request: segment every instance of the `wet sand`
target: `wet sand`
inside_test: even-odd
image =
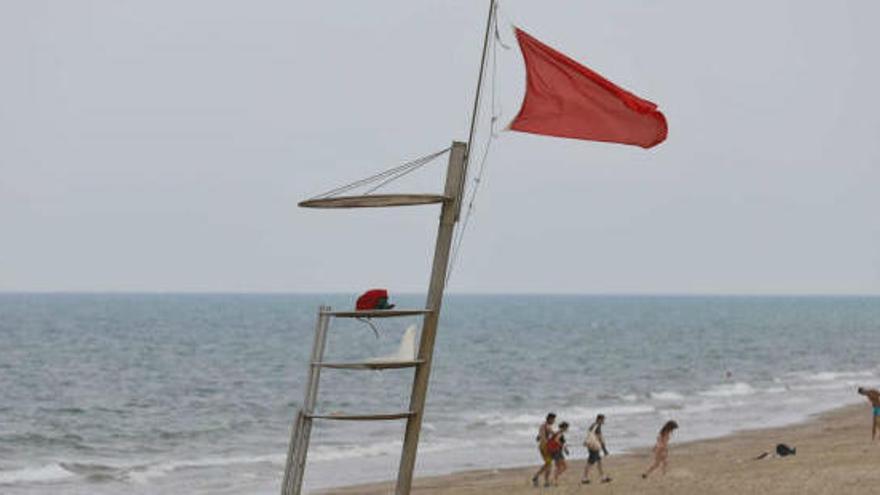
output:
[[[593,481],[590,485],[580,485],[585,448],[573,449],[575,455],[557,487],[533,488],[529,479],[537,467],[471,471],[416,479],[412,493],[420,495],[448,495],[595,494],[754,494],[880,494],[880,441],[870,441],[871,411],[867,404],[840,409],[814,417],[803,423],[786,427],[739,432],[722,438],[679,443],[673,438],[670,448],[669,469],[665,477],[658,472],[645,481],[639,476],[651,462],[650,448],[616,456],[612,454],[604,461],[606,472],[614,478],[610,484],[598,484],[595,469],[591,474]],[[354,495],[384,495],[393,493],[393,483],[379,483],[321,491],[325,494]],[[797,448],[797,456],[754,460],[762,452],[775,452],[776,443],[784,443]],[[573,445],[583,440],[575,435],[569,435]],[[613,435],[608,440],[613,449]]]

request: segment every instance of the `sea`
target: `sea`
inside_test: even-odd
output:
[[[728,435],[739,430],[779,426],[803,421],[816,413],[863,401],[854,388],[880,385],[880,297],[611,296],[541,295],[448,295],[443,308],[417,465],[417,475],[538,464],[535,436],[544,416],[551,411],[571,424],[572,457],[584,457],[583,434],[596,413],[606,414],[605,436],[612,455],[651,444],[664,420],[675,419],[681,425],[674,442]],[[351,309],[355,295],[37,294],[0,294],[0,494],[278,494],[292,422],[303,399],[318,306]],[[403,421],[359,423],[315,422],[304,487],[311,492],[354,483],[395,479],[402,442]],[[413,370],[378,371],[323,370],[317,409],[327,413],[373,413],[407,411]],[[326,360],[351,361],[394,353],[405,329],[419,318],[373,320],[378,334],[362,321],[336,318],[329,328]],[[392,296],[400,307],[421,307],[423,295]],[[768,448],[781,441],[796,446],[799,439],[767,436]]]

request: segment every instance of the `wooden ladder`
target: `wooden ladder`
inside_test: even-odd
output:
[[[282,495],[300,495],[302,486],[313,420],[360,421],[380,421],[406,419],[407,421],[396,486],[396,495],[408,495],[410,492],[429,379],[435,339],[443,296],[454,229],[459,217],[465,180],[467,145],[462,142],[452,142],[443,195],[391,194],[338,197],[308,200],[300,203],[302,207],[331,208],[385,207],[438,203],[442,204],[430,281],[425,309],[356,311],[333,311],[329,306],[320,306],[318,314],[307,382],[302,409],[298,411],[292,428],[281,492]],[[353,413],[349,414],[320,414],[315,411],[321,368],[356,370],[375,370],[416,368],[410,396],[410,405],[407,411],[372,414]],[[382,318],[423,316],[417,356],[413,361],[345,362],[324,362],[324,353],[328,328],[331,318]]]

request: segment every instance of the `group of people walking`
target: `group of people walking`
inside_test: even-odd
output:
[[[540,426],[537,437],[538,447],[543,463],[531,480],[532,484],[538,487],[543,476],[544,487],[558,484],[559,478],[568,468],[566,459],[570,454],[566,437],[570,427],[569,422],[562,421],[556,429],[556,414],[551,412],[547,415],[544,423]],[[581,479],[582,484],[590,484],[590,473],[594,466],[598,472],[600,482],[607,483],[613,480],[605,473],[602,462],[603,457],[609,456],[602,430],[605,420],[604,414],[599,414],[587,429],[583,445],[587,449],[588,455]],[[669,444],[672,434],[678,427],[677,421],[669,420],[660,429],[653,451],[653,462],[641,476],[646,478],[659,468],[664,475],[667,469]],[[880,439],[880,389],[859,387],[857,392],[867,398],[872,407],[872,440]],[[781,443],[776,449],[780,456],[791,455],[796,451]],[[769,455],[765,453],[757,457],[759,460]],[[779,452],[783,446],[787,452]]]
[[[552,412],[546,416],[545,422],[540,426],[536,439],[543,463],[531,480],[533,485],[537,487],[543,475],[544,486],[551,486],[551,473],[554,485],[558,484],[559,477],[567,470],[566,458],[570,453],[565,435],[568,431],[570,426],[567,422],[561,422],[555,429],[556,414]],[[599,414],[593,423],[588,427],[583,445],[588,450],[588,456],[581,479],[582,484],[590,484],[590,472],[594,465],[598,472],[600,482],[607,483],[613,480],[603,471],[602,458],[609,455],[602,432],[602,427],[605,422],[604,414]],[[678,428],[678,424],[671,420],[666,422],[659,432],[654,449],[654,460],[651,466],[641,475],[646,478],[659,467],[665,475],[667,465],[668,453],[668,446],[672,432]]]

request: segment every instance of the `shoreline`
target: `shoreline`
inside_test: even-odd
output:
[[[412,493],[420,495],[514,495],[547,492],[557,494],[596,493],[636,493],[715,494],[767,493],[771,494],[822,493],[875,494],[880,481],[880,441],[870,442],[870,410],[867,405],[849,405],[812,415],[803,421],[786,426],[742,430],[720,437],[677,443],[674,436],[670,446],[669,471],[665,477],[657,473],[648,480],[641,479],[640,474],[651,462],[651,448],[639,448],[617,455],[610,455],[603,465],[614,480],[608,484],[598,484],[595,469],[591,472],[592,485],[579,484],[585,457],[578,433],[570,436],[570,444],[574,446],[568,470],[560,479],[559,487],[535,488],[528,481],[538,466],[537,455],[535,465],[510,468],[467,470],[441,475],[418,477],[414,480]],[[313,493],[324,495],[385,495],[393,492],[393,481],[380,482],[317,490]],[[762,452],[774,452],[777,443],[784,443],[797,448],[797,456],[754,460]]]

